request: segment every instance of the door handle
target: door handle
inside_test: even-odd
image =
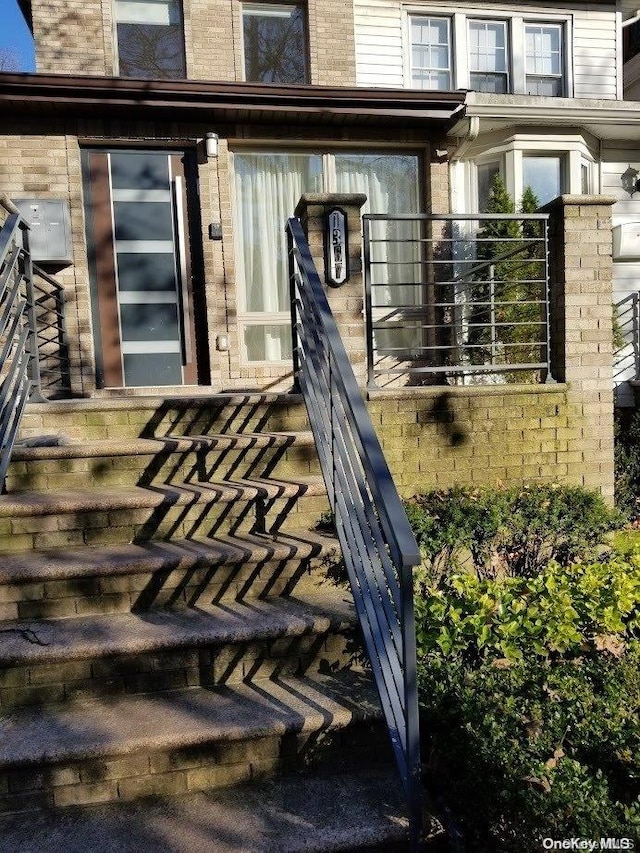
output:
[[[183,194],[184,179],[179,175],[173,178],[174,188],[174,196],[176,229],[177,263],[179,282],[179,308],[182,344],[183,365],[191,360],[192,347],[190,323],[190,312],[188,282],[188,270],[185,237],[186,222],[184,209]]]

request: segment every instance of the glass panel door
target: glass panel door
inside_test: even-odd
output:
[[[111,151],[90,153],[91,204],[90,209],[95,262],[94,327],[103,383],[106,387],[175,385],[195,382],[190,280],[185,213],[185,183],[181,157],[164,152]]]

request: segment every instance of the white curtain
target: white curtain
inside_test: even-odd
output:
[[[402,306],[419,305],[422,299],[422,287],[411,285],[422,281],[420,266],[417,262],[419,255],[419,228],[414,221],[372,221],[371,230],[372,289],[373,307],[380,308],[390,306],[390,312],[375,312],[378,317],[385,316],[403,325],[404,329],[379,331],[375,334],[375,345],[378,350],[389,349],[398,350],[397,357],[402,358],[421,344],[419,322],[410,320],[402,310]],[[419,212],[418,183],[418,158],[414,155],[381,154],[337,154],[335,158],[337,188],[338,192],[360,192],[368,195],[363,213],[398,214],[410,214]],[[384,242],[404,240],[411,242]]]
[[[234,154],[237,251],[237,281],[244,286],[244,299],[243,314],[289,312],[286,246],[284,231],[286,219],[291,216],[300,197],[305,192],[321,191],[322,185],[322,161],[319,155],[276,153]],[[283,324],[266,323],[256,328],[248,327],[247,342],[250,360],[282,360],[289,336],[288,317],[283,317]]]

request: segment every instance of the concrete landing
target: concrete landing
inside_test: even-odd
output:
[[[299,776],[222,791],[199,793],[174,798],[34,814],[21,814],[0,818],[0,852],[5,853],[106,853],[269,853],[333,853],[363,849],[372,846],[387,853],[401,849],[407,826],[403,810],[400,783],[394,774],[378,771],[365,774],[344,774],[310,778]]]

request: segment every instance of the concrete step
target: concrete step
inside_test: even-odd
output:
[[[68,440],[65,436],[27,439],[14,448],[6,479],[6,490],[10,493],[28,490],[63,490],[99,487],[165,485],[180,481],[189,482],[227,479],[231,477],[302,476],[320,473],[312,434],[308,432],[259,433],[177,436],[155,438],[111,439],[90,441]]]
[[[320,671],[334,671],[351,668],[360,646],[354,638],[356,619],[350,595],[335,589],[293,600],[285,598],[228,603],[221,606],[202,606],[197,609],[9,623],[0,628],[0,712],[9,713],[28,706],[92,699],[102,696],[156,692],[189,687],[216,687],[252,679],[302,675]]]
[[[300,431],[309,429],[305,407],[301,395],[289,394],[249,393],[203,394],[167,397],[161,396],[154,397],[129,395],[123,397],[57,401],[28,405],[20,429],[19,438],[63,437],[83,441],[113,439],[161,438],[168,435],[198,435],[258,432]]]
[[[155,539],[190,538],[257,529],[275,532],[281,529],[311,527],[328,507],[325,488],[321,476],[291,479],[245,479],[114,489],[97,489],[48,492],[20,492],[0,497],[0,550],[11,551],[91,544],[98,545]]]
[[[120,803],[55,812],[18,814],[0,818],[0,833],[3,850],[25,853],[62,850],[66,853],[105,853],[105,838],[109,853],[299,853],[345,853],[374,848],[385,853],[406,851],[407,824],[399,781],[393,772],[381,769],[339,774],[299,775],[240,786],[234,789],[129,803]],[[434,840],[444,835],[435,821],[432,831]]]
[[[66,617],[104,613],[123,613],[165,607],[176,608],[270,596],[299,594],[316,588],[326,576],[325,560],[336,558],[339,550],[337,542],[332,536],[301,530],[274,535],[256,534],[219,535],[214,538],[55,549],[4,554],[0,563],[0,621]]]
[[[247,781],[281,775],[296,770],[330,766],[335,770],[391,761],[391,752],[374,687],[367,676],[349,673],[295,678],[266,679],[208,690],[199,688],[138,696],[112,697],[85,703],[27,710],[0,720],[0,793],[0,811],[18,811],[179,794],[227,787]]]

